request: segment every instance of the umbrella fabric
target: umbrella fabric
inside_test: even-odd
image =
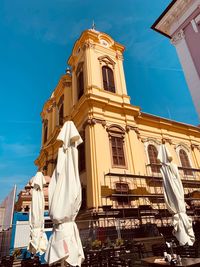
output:
[[[50,238],[45,258],[48,263],[51,264],[60,260],[66,260],[71,266],[81,266],[81,263],[84,259],[84,255],[80,238],[78,229],[76,224],[75,219],[80,208],[82,199],[81,194],[81,187],[78,169],[78,155],[77,146],[83,142],[73,122],[68,120],[63,126],[60,133],[56,139],[63,141],[63,145],[58,152],[58,161],[49,186],[49,213],[53,223],[53,232]]]
[[[162,165],[161,169],[161,173],[163,178],[164,196],[165,202],[169,211],[172,215],[172,223],[174,228],[173,233],[181,245],[189,244],[187,245],[193,245],[195,239],[193,230],[192,225],[192,219],[187,216],[186,212],[186,208],[184,198],[184,191],[182,183],[179,174],[177,166],[171,162],[172,158],[170,154],[165,145],[161,145],[159,149],[158,158]]]
[[[30,230],[30,240],[28,248],[29,251],[34,254],[38,253],[43,254],[46,250],[48,241],[46,235],[44,231],[44,202],[43,185],[46,183],[43,175],[41,172],[37,172],[35,176],[32,178],[31,183],[32,188],[33,186],[32,193],[32,199],[31,206],[29,214]]]
[[[117,238],[120,239],[121,239],[121,235],[120,224],[120,220],[119,219],[115,219],[115,225],[117,233]]]

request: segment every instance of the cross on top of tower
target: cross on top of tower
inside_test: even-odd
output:
[[[93,21],[92,26],[92,30],[96,30],[96,26],[94,20]]]

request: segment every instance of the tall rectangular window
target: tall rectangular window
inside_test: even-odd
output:
[[[107,66],[103,66],[102,69],[103,80],[103,84],[104,90],[109,91],[115,93],[115,90],[114,77],[112,69],[111,69]]]
[[[122,137],[112,136],[111,137],[111,144],[112,152],[113,164],[116,166],[123,166],[124,168],[125,164],[124,147],[123,143],[123,139]]]
[[[151,145],[148,145],[148,155],[151,168],[151,171],[154,173],[160,173],[160,163],[157,158],[158,154],[157,148],[153,145],[149,144]]]
[[[83,71],[81,71],[78,76],[77,83],[77,91],[78,99],[80,99],[84,92],[84,78]]]
[[[85,156],[85,142],[81,143],[78,147],[78,158],[79,170],[80,172],[85,171],[86,167]]]

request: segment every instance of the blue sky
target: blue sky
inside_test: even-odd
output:
[[[40,113],[44,103],[51,94],[61,76],[65,72],[67,60],[71,52],[74,43],[83,30],[90,28],[94,18],[98,30],[108,33],[117,41],[125,45],[126,49],[124,56],[124,65],[128,92],[131,97],[131,104],[141,106],[142,111],[195,125],[199,123],[176,53],[175,49],[170,43],[168,39],[149,29],[152,24],[170,2],[169,0],[128,0],[124,1],[116,0],[102,1],[82,0],[20,0],[16,1],[8,0],[0,0],[0,71],[1,75],[0,84],[1,95],[0,102],[0,120],[1,124],[0,133],[0,203],[11,189],[14,183],[18,185],[18,190],[22,189],[27,182],[36,172],[34,161],[38,156],[41,144],[41,124]]]

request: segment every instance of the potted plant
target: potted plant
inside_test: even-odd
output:
[[[101,240],[96,239],[96,241],[95,239],[92,243],[92,247],[93,249],[97,249],[101,248],[102,243]]]

